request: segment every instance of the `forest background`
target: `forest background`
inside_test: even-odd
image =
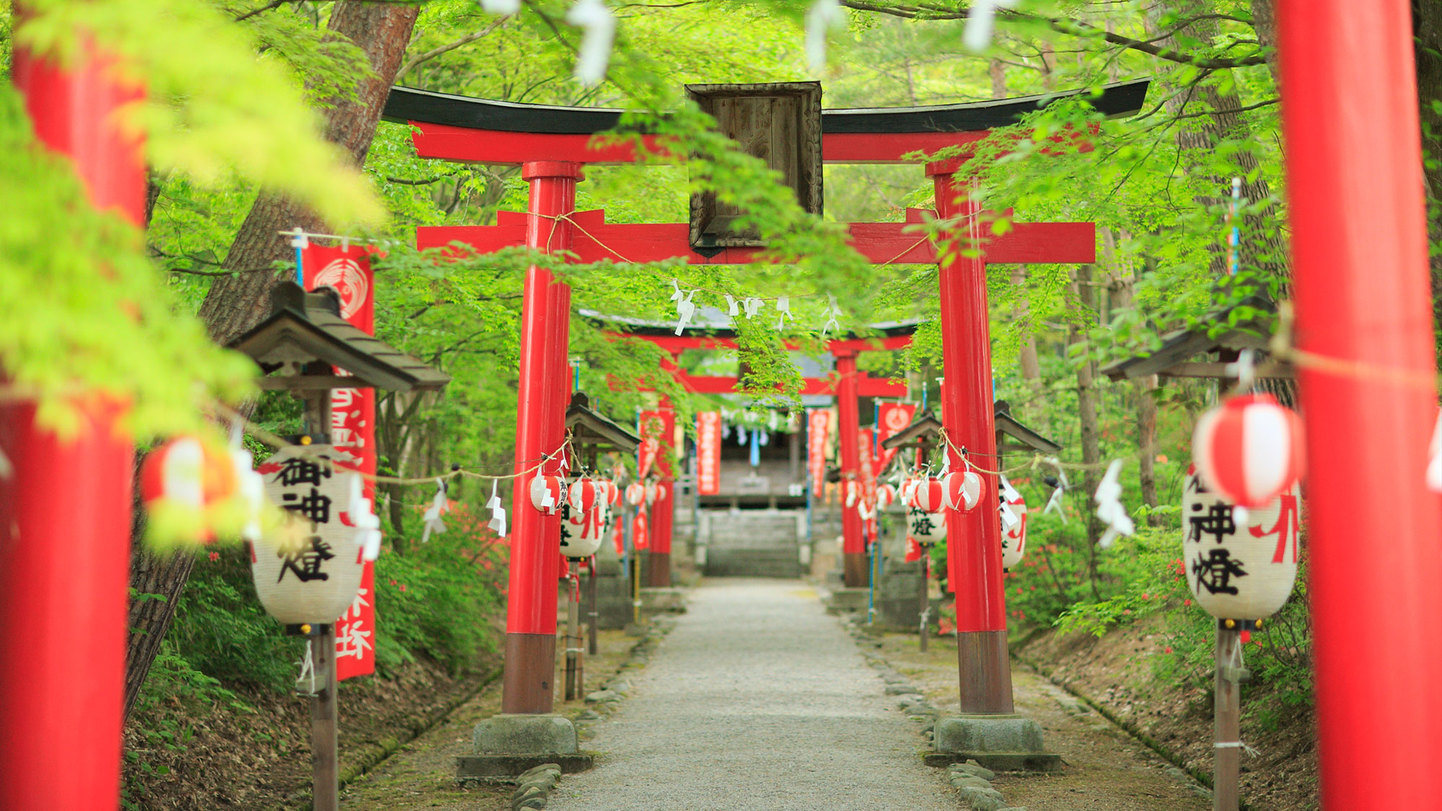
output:
[[[1104,380],[1100,365],[1155,349],[1170,330],[1274,320],[1252,297],[1285,300],[1289,283],[1276,58],[1269,0],[1030,1],[999,11],[995,42],[981,55],[961,47],[967,4],[942,0],[846,0],[843,20],[828,31],[825,67],[808,66],[804,3],[773,0],[616,4],[617,39],[606,81],[586,87],[571,76],[583,33],[565,22],[568,1],[526,0],[516,16],[494,16],[469,0],[432,0],[423,4],[134,0],[40,0],[23,26],[8,3],[0,13],[0,57],[8,64],[15,45],[67,51],[79,21],[151,88],[149,102],[128,114],[148,130],[151,173],[143,234],[84,210],[65,165],[38,157],[13,86],[0,84],[0,179],[10,200],[0,236],[0,289],[24,293],[0,297],[0,358],[14,383],[40,395],[56,425],[68,426],[63,394],[76,383],[126,395],[137,406],[129,428],[142,446],[179,431],[203,429],[213,401],[243,402],[252,392],[247,365],[210,347],[238,335],[267,309],[265,289],[292,273],[289,243],[276,232],[293,227],[378,239],[377,330],[382,339],[446,371],[454,380],[441,395],[380,397],[376,427],[382,473],[416,477],[451,467],[503,474],[512,466],[516,379],[518,324],[524,267],[539,258],[521,251],[455,260],[411,249],[416,225],[493,224],[498,210],[525,211],[527,190],[516,169],[417,160],[406,125],[377,121],[390,84],[507,101],[624,108],[695,156],[686,164],[588,167],[577,208],[605,208],[609,222],[684,222],[691,191],[708,187],[747,206],[783,264],[740,267],[552,265],[573,287],[576,306],[634,317],[673,321],[672,282],[721,307],[725,296],[790,296],[796,319],[779,332],[769,318],[737,319],[753,389],[797,382],[781,339],[816,340],[835,295],[846,330],[900,318],[924,321],[909,352],[863,354],[864,369],[923,382],[933,403],[941,367],[935,267],[865,264],[843,244],[838,222],[901,221],[908,206],[931,207],[931,185],[916,167],[827,166],[825,217],[807,216],[756,162],[734,153],[683,96],[684,83],[822,80],[826,107],[916,106],[1085,89],[1140,76],[1154,80],[1143,112],[1106,122],[1080,104],[1056,103],[994,139],[972,164],[984,202],[1023,221],[1095,221],[1099,261],[1091,266],[989,266],[996,392],[1024,422],[1064,444],[1077,486],[1065,500],[1071,520],[1034,516],[1031,557],[1007,579],[1012,624],[1097,632],[1151,617],[1171,640],[1154,673],[1180,683],[1203,685],[1210,668],[1209,620],[1189,602],[1178,571],[1178,504],[1194,418],[1215,397],[1210,383]],[[297,651],[256,603],[239,546],[178,551],[137,542],[132,568],[127,802],[143,806],[153,750],[185,748],[198,713],[254,713],[258,697],[287,689]],[[418,544],[426,488],[382,487],[387,543],[377,573],[379,682],[422,664],[464,677],[494,641],[490,623],[503,606],[504,546],[476,518],[490,488],[460,486],[456,530],[427,545]],[[668,393],[683,416],[718,405],[653,377],[659,360],[650,346],[609,343],[590,320],[572,319],[572,354],[581,358],[580,384],[602,412],[625,419],[645,396],[607,386],[608,375]],[[1310,709],[1310,640],[1301,581],[1293,600],[1250,655],[1273,722]],[[1440,2],[1417,0],[1413,11],[1429,202],[1442,186],[1437,154]],[[1125,501],[1143,529],[1104,554],[1089,500],[1106,460],[1124,458]],[[300,409],[282,396],[255,399],[251,419],[273,434],[297,430]],[[1089,151],[1054,149],[1056,132],[1094,125]],[[1013,477],[1032,503],[1043,503],[1050,490],[1039,471]],[[1225,245],[1231,224],[1240,228],[1239,271],[1228,275]],[[757,397],[758,407],[789,412],[796,403],[787,391]],[[686,363],[734,373],[735,357],[687,357]],[[1242,206],[1229,219],[1231,178],[1242,178]],[[115,301],[139,302],[144,319],[125,318]]]

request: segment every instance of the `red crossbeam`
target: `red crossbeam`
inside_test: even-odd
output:
[[[648,335],[629,333],[610,333],[613,338],[624,338],[648,341],[674,355],[684,351],[691,350],[735,349],[739,346],[734,338],[727,337],[692,335]],[[913,336],[905,334],[866,338],[833,339],[826,341],[827,350],[833,353],[847,350],[858,351],[889,351],[898,350],[910,345]],[[800,344],[788,342],[784,345],[789,350],[800,350]]]
[[[573,213],[568,219],[577,226],[572,250],[583,264],[606,260],[634,264],[657,262],[680,257],[696,265],[743,264],[758,260],[759,249],[729,248],[709,257],[694,252],[690,247],[688,224],[606,224],[603,209]],[[981,247],[985,262],[1000,264],[1025,263],[1090,263],[1095,261],[1095,232],[1093,223],[1014,223],[1008,233],[988,239]],[[939,254],[927,235],[916,227],[933,212],[909,208],[906,223],[850,223],[851,245],[873,264],[937,264]],[[483,254],[525,244],[527,214],[501,211],[495,226],[438,226],[417,228],[417,244],[420,249],[443,247],[458,241]]]
[[[700,376],[677,372],[676,379],[690,392],[704,394],[719,394],[736,393],[740,391],[739,377],[731,376]],[[902,382],[867,376],[857,376],[858,396],[894,398],[903,397],[907,394],[907,386]],[[836,395],[837,378],[804,378],[800,395]]]
[[[418,157],[491,164],[519,164],[532,161],[565,161],[585,163],[629,163],[637,160],[636,150],[628,143],[602,146],[595,136],[588,134],[525,133],[466,128],[440,124],[410,121]],[[907,155],[931,154],[946,148],[968,146],[987,136],[989,131],[963,132],[855,133],[823,134],[822,157],[824,163],[921,163],[925,161]],[[658,154],[662,152],[655,137],[644,137],[647,151]]]

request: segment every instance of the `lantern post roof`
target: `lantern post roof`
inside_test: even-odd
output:
[[[1272,315],[1276,309],[1274,303],[1265,298],[1253,296],[1234,306],[1209,315],[1193,327],[1178,330],[1163,336],[1161,347],[1152,353],[1121,360],[1102,368],[1101,372],[1114,381],[1129,380],[1155,375],[1166,377],[1220,379],[1234,377],[1221,361],[1195,361],[1196,356],[1250,349],[1259,354],[1258,377],[1293,378],[1294,371],[1290,364],[1261,364],[1261,359],[1267,355],[1272,331]],[[1260,313],[1233,320],[1234,313],[1254,311]],[[1215,330],[1216,324],[1228,324],[1221,332]]]
[[[600,447],[607,446],[614,450],[624,453],[632,453],[640,446],[641,438],[589,407],[589,400],[584,393],[575,393],[566,411],[565,426],[571,431],[574,442],[580,446]]]
[[[298,392],[340,388],[377,388],[394,391],[436,391],[451,381],[448,375],[394,348],[348,323],[339,315],[339,298],[333,289],[324,287],[309,293],[293,282],[284,282],[272,291],[272,312],[265,320],[233,341],[229,346],[250,356],[267,375],[284,368],[288,372],[261,380],[261,389]],[[348,375],[315,372],[321,366],[342,368]]]
[[[1063,447],[1026,426],[1012,416],[1007,401],[996,401],[994,407],[994,419],[996,434],[1008,436],[1015,441],[1004,449],[1032,450],[1043,453],[1057,453]],[[940,438],[943,422],[929,409],[918,412],[912,423],[880,444],[887,450],[900,448],[917,441],[930,441]]]

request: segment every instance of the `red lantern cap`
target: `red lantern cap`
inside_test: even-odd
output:
[[[1193,458],[1203,483],[1234,504],[1250,508],[1265,506],[1300,479],[1305,469],[1301,420],[1269,394],[1249,394],[1231,398],[1202,416],[1196,427],[1193,438]]]

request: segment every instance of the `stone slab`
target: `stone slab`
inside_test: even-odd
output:
[[[642,607],[643,612],[650,614],[663,613],[684,613],[686,609],[683,591],[679,588],[671,587],[643,587],[641,591]]]
[[[924,754],[923,759],[928,766],[945,767],[968,760],[975,760],[982,766],[995,772],[1029,772],[1050,773],[1061,772],[1064,766],[1060,754],[1040,752],[932,752]]]
[[[487,782],[494,783],[515,782],[518,777],[537,766],[548,764],[557,764],[566,775],[587,771],[594,765],[594,755],[586,753],[570,754],[500,755],[465,755],[456,757],[457,771],[456,782]]]
[[[478,755],[534,755],[573,754],[579,751],[575,726],[567,717],[557,715],[515,714],[499,714],[478,722],[473,733],[473,752]]]
[[[827,609],[833,613],[842,613],[865,612],[868,606],[869,588],[847,588],[843,587],[831,591]]]

